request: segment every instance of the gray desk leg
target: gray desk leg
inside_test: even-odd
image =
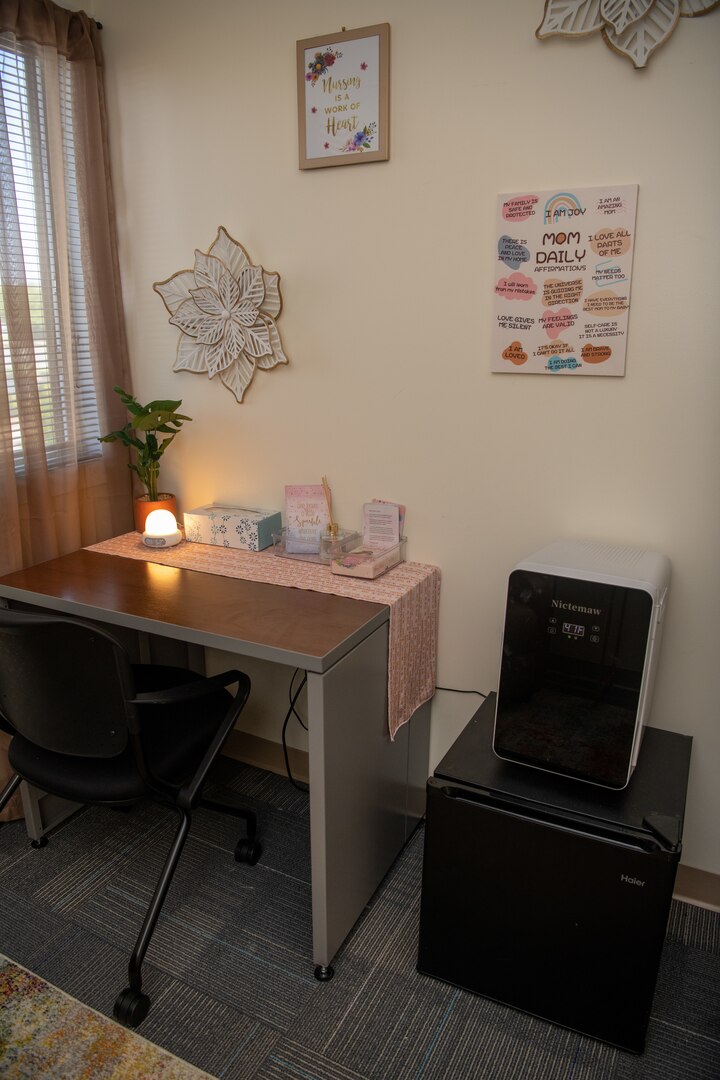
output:
[[[408,764],[407,785],[407,811],[406,838],[408,838],[425,814],[427,785],[429,769],[430,726],[431,718],[431,701],[428,701],[416,710],[411,719],[396,735],[396,742],[403,734],[407,740],[407,760]]]
[[[387,728],[387,658],[388,628],[385,624],[363,641],[324,675],[308,674],[308,688],[313,942],[313,960],[322,970],[327,967],[402,848],[408,832],[408,739],[407,724],[392,743]]]
[[[20,788],[22,802],[27,834],[32,841],[37,842],[50,830],[65,820],[80,808],[82,804],[69,801],[47,793],[23,781]]]

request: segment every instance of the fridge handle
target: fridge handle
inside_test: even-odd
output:
[[[511,803],[481,789],[474,790],[444,785],[440,788],[443,795],[456,801],[483,807],[493,812],[535,821],[564,832],[569,832],[592,839],[598,839],[642,853],[655,854],[665,849],[657,840],[649,836],[642,836],[632,831],[618,827],[614,828],[593,823],[589,823],[587,819],[568,813],[561,815],[538,809],[528,804]]]

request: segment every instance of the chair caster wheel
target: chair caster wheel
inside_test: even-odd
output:
[[[259,842],[253,839],[241,839],[238,843],[235,850],[235,860],[239,862],[255,865],[258,861],[262,853],[262,848]]]
[[[324,982],[330,981],[334,975],[334,970],[332,966],[318,965],[315,967],[314,974],[315,978],[319,981]]]
[[[47,836],[42,836],[37,840],[32,840],[29,845],[34,849],[39,849],[44,847],[48,844],[48,840]]]
[[[125,1027],[134,1028],[140,1024],[147,1016],[150,1008],[150,998],[140,991],[127,988],[121,992],[116,1001],[113,1010],[113,1014],[116,1020]]]

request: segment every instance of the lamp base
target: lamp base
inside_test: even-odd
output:
[[[143,534],[143,543],[147,546],[153,548],[163,548],[175,546],[182,540],[182,533],[177,529],[175,532],[167,535],[153,535]]]

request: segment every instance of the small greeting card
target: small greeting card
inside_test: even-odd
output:
[[[285,549],[287,553],[300,554],[318,553],[320,549],[320,538],[329,523],[329,512],[325,492],[322,485],[285,485],[285,507],[286,529]]]
[[[363,505],[363,545],[373,550],[381,550],[398,544],[403,532],[405,513],[405,507],[399,504],[388,502],[384,500],[375,499],[371,502]]]

